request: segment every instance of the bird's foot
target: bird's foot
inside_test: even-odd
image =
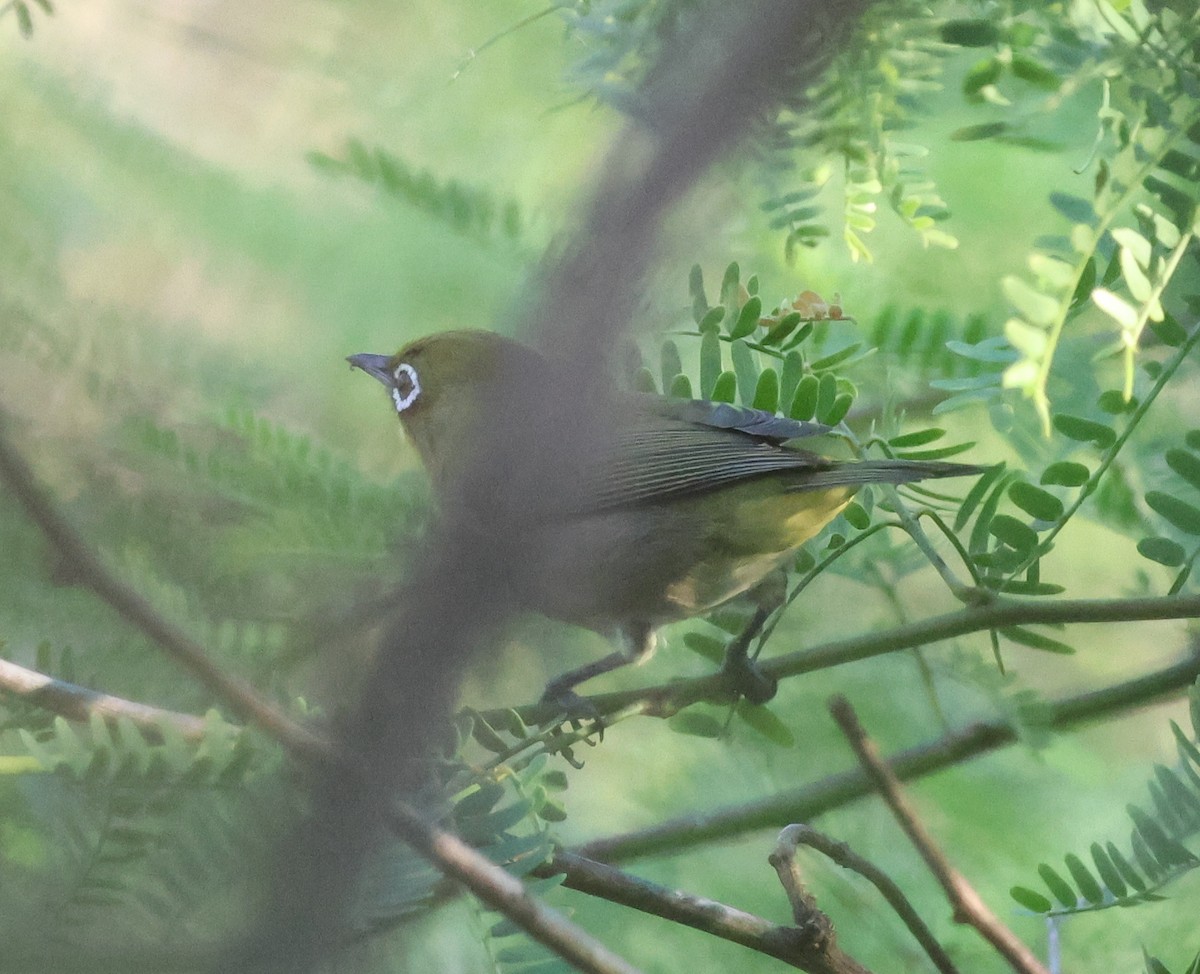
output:
[[[602,741],[604,729],[603,716],[592,702],[576,693],[569,686],[557,685],[559,681],[551,681],[543,693],[539,703],[554,708],[554,716],[544,723],[548,725],[570,724],[573,730],[580,731],[584,722],[592,723],[591,732],[596,732]]]
[[[768,702],[777,694],[779,680],[763,672],[761,668],[744,653],[728,653],[722,667],[722,675],[732,689],[751,703],[757,705]]]

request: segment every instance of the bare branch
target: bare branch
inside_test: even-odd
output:
[[[308,761],[328,761],[336,757],[330,744],[267,703],[248,683],[225,672],[209,658],[204,648],[184,631],[163,617],[143,596],[115,576],[51,502],[22,455],[12,445],[0,421],[0,477],[53,547],[74,582],[87,588],[153,642],[241,718],[254,723],[293,752],[304,756]]]
[[[884,871],[856,853],[844,842],[834,840],[808,825],[792,824],[781,830],[771,861],[783,879],[786,870],[788,878],[784,888],[799,887],[799,870],[795,863],[794,849],[799,845],[806,845],[818,851],[839,865],[858,873],[873,884],[913,934],[937,969],[944,974],[958,974],[956,967],[900,888]]]
[[[963,875],[954,868],[919,818],[903,792],[900,783],[879,754],[846,698],[838,696],[830,704],[831,713],[854,750],[863,768],[903,829],[945,891],[953,907],[955,921],[973,926],[991,944],[1019,974],[1050,974],[1033,952],[994,914]]]
[[[0,691],[20,698],[33,705],[74,721],[87,721],[95,713],[111,723],[122,717],[128,719],[146,735],[153,738],[159,738],[163,724],[171,724],[185,740],[197,741],[203,738],[206,726],[204,719],[193,715],[163,709],[114,696],[51,677],[7,660],[0,659]]]
[[[1015,599],[991,596],[984,603],[912,623],[821,644],[812,648],[776,656],[757,665],[763,677],[779,680],[974,633],[1020,625],[1093,624],[1200,618],[1200,595],[1108,599]],[[586,700],[599,716],[640,703],[650,704],[649,713],[667,717],[690,704],[703,700],[728,700],[736,689],[725,673],[718,673],[637,689],[592,695]],[[538,723],[554,716],[553,708],[538,703],[515,708],[526,723]]]
[[[837,948],[830,935],[831,928],[817,928],[807,919],[799,919],[796,926],[784,927],[718,902],[684,893],[628,874],[609,866],[569,852],[561,852],[538,873],[546,876],[564,874],[567,887],[696,929],[778,959],[796,968],[818,974],[860,974],[864,968]]]
[[[780,828],[789,822],[807,820],[871,794],[873,788],[863,769],[857,768],[829,776],[800,788],[737,805],[697,812],[662,822],[644,830],[591,840],[573,850],[581,854],[607,863],[673,851],[763,828]],[[1043,715],[1047,727],[1060,731],[1178,693],[1200,677],[1200,656],[1190,655],[1184,660],[1140,677],[1044,704]],[[888,763],[899,780],[911,780],[1015,743],[1018,739],[1017,727],[1006,721],[978,722],[894,755]]]

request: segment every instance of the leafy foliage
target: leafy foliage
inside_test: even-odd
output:
[[[441,180],[429,170],[417,170],[394,155],[379,147],[370,148],[358,140],[350,139],[341,158],[318,152],[309,152],[308,159],[315,168],[330,175],[349,176],[378,187],[385,193],[428,212],[459,232],[486,239],[520,240],[525,229],[520,205],[514,200],[499,200],[488,190],[465,184],[458,180]]]
[[[1182,843],[1200,831],[1200,752],[1196,744],[1200,737],[1200,681],[1190,691],[1193,725],[1190,737],[1172,720],[1179,760],[1175,769],[1157,765],[1149,785],[1152,812],[1133,804],[1127,808],[1134,825],[1130,840],[1131,854],[1122,853],[1112,841],[1090,843],[1091,869],[1078,854],[1070,853],[1065,858],[1067,877],[1046,862],[1038,866],[1038,873],[1054,900],[1027,886],[1014,886],[1010,895],[1025,908],[1052,917],[1141,904],[1162,899],[1163,889],[1200,865],[1200,860]]]

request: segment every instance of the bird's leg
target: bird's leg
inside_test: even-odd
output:
[[[652,655],[655,647],[655,638],[650,626],[639,623],[622,630],[621,635],[625,650],[612,653],[598,660],[567,672],[555,678],[548,683],[541,698],[542,702],[559,705],[568,715],[594,716],[594,708],[574,691],[574,687],[594,677],[633,663],[644,662]]]
[[[750,644],[759,633],[774,609],[783,603],[786,596],[786,575],[781,572],[767,577],[750,593],[756,604],[755,612],[738,636],[727,647],[721,671],[735,690],[753,704],[762,704],[773,698],[778,688],[778,681],[762,672],[755,660],[750,659],[748,653]]]
[[[760,632],[771,611],[759,605],[741,632],[727,647],[722,667],[722,674],[736,691],[753,704],[762,704],[773,698],[778,690],[778,680],[763,673],[757,663],[749,658],[748,649],[752,640]]]

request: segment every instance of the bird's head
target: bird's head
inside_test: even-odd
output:
[[[496,403],[512,388],[506,384],[530,381],[546,368],[544,362],[535,350],[493,333],[474,330],[458,330],[431,335],[412,342],[390,356],[367,353],[348,356],[347,362],[377,379],[383,385],[404,428],[434,480],[442,480],[472,448],[470,438],[476,434],[490,396]]]

